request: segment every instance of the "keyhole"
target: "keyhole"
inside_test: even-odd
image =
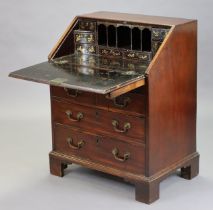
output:
[[[95,112],[96,120],[98,120],[99,116],[99,115],[98,111]]]
[[[96,144],[99,145],[100,143],[100,137],[96,137]]]

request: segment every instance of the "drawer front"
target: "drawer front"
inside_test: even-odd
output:
[[[80,20],[79,23],[79,29],[82,30],[86,30],[95,31],[96,27],[96,22],[94,22],[90,20]]]
[[[137,115],[140,115],[145,116],[145,96],[139,94],[127,93],[115,98],[116,99],[110,100],[109,101],[109,110],[117,110],[122,112],[124,111],[130,113],[130,114],[133,113]]]
[[[140,116],[145,116],[145,96],[140,94],[132,93],[128,93],[117,97],[112,100],[108,99],[105,97],[101,95],[97,95],[96,102],[97,106],[104,108],[108,108],[110,112],[111,111],[119,112],[125,114]]]
[[[62,126],[58,124],[55,124],[54,129],[54,150],[63,154],[75,156],[88,159],[105,165],[131,172],[143,174],[144,172],[144,145],[140,144],[141,145],[133,145],[119,141],[119,140],[108,137],[100,136],[93,134],[84,133],[66,126]]]
[[[96,97],[96,106],[102,109],[108,110],[109,108],[109,102],[110,100],[106,98],[106,96],[101,94],[97,94]]]
[[[86,31],[76,30],[74,32],[75,39],[75,43],[91,44],[95,42],[95,33],[90,31]]]
[[[77,53],[86,54],[95,54],[96,52],[96,46],[95,45],[87,44],[76,44],[76,51]]]
[[[60,87],[55,86],[51,86],[51,95],[54,96],[58,97],[63,98],[70,101],[70,102],[75,103],[90,105],[95,106],[96,102],[96,94],[88,92],[81,91],[72,89],[68,89]]]
[[[94,130],[97,126],[96,112],[95,109],[91,109],[88,107],[82,106],[77,104],[65,102],[59,99],[52,99],[52,118],[53,122],[61,123],[61,124],[74,126],[75,127],[79,127],[88,130]]]
[[[99,47],[99,54],[103,56],[111,56],[115,58],[117,57],[118,58],[122,57],[123,53],[122,55],[122,52],[117,49],[111,48],[105,48]]]
[[[111,134],[113,134],[119,138],[125,137],[129,137],[137,139],[139,142],[144,140],[145,126],[145,119],[140,117],[137,117],[126,115],[116,112],[97,111],[97,118],[100,123],[99,128],[100,126],[101,130],[109,132]]]
[[[154,41],[153,39],[152,44],[152,50],[153,54],[155,54],[161,45],[162,43],[162,41]]]
[[[65,125],[69,125],[82,128],[82,129],[92,131],[97,131],[105,133],[109,133],[109,134],[117,137],[118,138],[133,138],[140,142],[144,140],[144,132],[145,122],[144,118],[124,115],[119,113],[111,112],[95,108],[92,108],[66,102],[60,100],[56,100],[52,99],[52,118],[54,122],[57,122]]]
[[[146,62],[151,62],[152,57],[152,53],[150,52],[141,52],[143,53],[138,53],[137,55],[140,60]]]
[[[153,28],[152,31],[152,40],[159,40],[163,41],[164,37],[165,38],[169,31],[169,29],[155,28]]]
[[[145,116],[145,96],[144,96],[140,94],[130,93],[124,94],[112,100],[106,98],[105,95],[91,93],[78,90],[64,88],[55,86],[51,86],[51,95],[57,97],[68,100],[69,101],[73,103],[81,104],[83,105],[96,106],[106,110],[115,111],[132,115]]]
[[[139,52],[127,50],[127,51],[124,52],[124,58],[129,59],[135,59],[133,58],[137,59],[141,59],[139,60],[145,62],[150,62],[152,58],[152,54],[149,52]]]

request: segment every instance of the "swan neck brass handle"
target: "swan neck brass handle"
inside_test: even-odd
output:
[[[127,107],[127,106],[130,102],[130,98],[129,97],[125,97],[124,99],[123,97],[123,102],[122,103],[118,103],[118,102],[116,98],[113,99],[114,105],[120,108],[124,108]]]
[[[66,88],[63,89],[66,91],[66,92],[68,96],[75,98],[79,95],[79,91],[77,90],[73,90]]]
[[[124,153],[123,157],[119,155],[119,151],[118,148],[115,147],[112,151],[112,153],[115,159],[121,162],[123,162],[127,161],[130,157],[130,153],[128,152]]]
[[[73,115],[71,111],[69,110],[68,110],[65,112],[69,120],[74,122],[78,122],[83,119],[83,113],[79,112],[77,113],[76,118],[73,118]]]
[[[78,142],[77,142],[76,146],[74,143],[72,138],[67,138],[67,142],[70,148],[75,149],[81,149],[85,144],[86,143],[82,140],[81,140]]]
[[[121,133],[125,133],[131,128],[131,124],[128,122],[125,123],[122,130],[121,128],[120,130],[119,126],[119,122],[116,120],[112,120],[112,124],[115,131]]]

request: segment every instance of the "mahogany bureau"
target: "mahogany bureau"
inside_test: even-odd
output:
[[[78,16],[74,19],[51,52],[48,61],[37,65],[13,72],[9,76],[41,83],[50,84],[52,127],[52,150],[49,155],[51,174],[62,177],[68,164],[75,163],[93,169],[121,177],[135,185],[136,193],[136,200],[146,203],[151,203],[159,198],[159,183],[170,174],[177,172],[180,168],[180,176],[186,179],[191,179],[198,174],[199,166],[199,155],[196,150],[196,82],[197,66],[197,21],[193,20],[106,12],[96,12],[89,14]]]

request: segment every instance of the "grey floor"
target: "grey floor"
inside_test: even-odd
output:
[[[89,209],[93,210],[116,209],[176,209],[202,209],[209,210],[213,209],[212,201],[213,197],[213,157],[212,153],[213,143],[213,113],[212,109],[213,105],[212,83],[213,73],[211,64],[213,48],[212,38],[213,30],[208,20],[213,19],[211,9],[213,5],[211,0],[187,1],[168,1],[164,0],[156,1],[132,0],[131,2],[122,0],[96,1],[58,1],[42,0],[32,1],[26,0],[14,1],[10,0],[4,1],[0,0],[0,126],[0,210],[42,210]],[[150,206],[134,201],[134,186],[123,182],[116,178],[74,165],[69,167],[64,178],[53,177],[49,174],[48,153],[51,149],[50,107],[49,90],[47,86],[6,77],[10,71],[45,61],[50,50],[71,20],[75,15],[96,10],[110,10],[137,13],[195,18],[199,18],[198,77],[198,103],[197,130],[198,150],[201,154],[200,169],[200,176],[190,181],[184,180],[175,175],[171,176],[160,184],[160,199]]]

